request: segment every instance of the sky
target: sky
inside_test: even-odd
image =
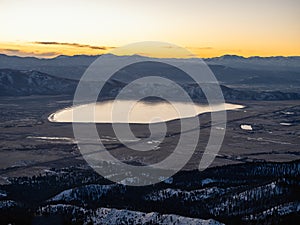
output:
[[[91,55],[106,53],[117,47],[136,42],[145,41],[161,41],[171,43],[186,48],[193,53],[201,57],[213,57],[228,54],[233,54],[247,57],[252,56],[300,56],[300,0],[151,0],[59,0],[0,0],[0,19],[1,23],[0,48],[0,53],[12,55],[44,57],[53,57],[61,54],[68,55],[87,54]]]

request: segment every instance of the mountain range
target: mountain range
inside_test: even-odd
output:
[[[221,85],[222,90],[226,99],[231,100],[271,100],[298,99],[300,94],[300,57],[255,57],[245,58],[240,56],[226,55],[221,57],[204,59]],[[60,56],[50,59],[42,59],[31,57],[27,57],[9,56],[0,54],[0,96],[44,94],[42,95],[73,94],[76,88],[78,81],[91,63],[99,57],[109,57],[113,60],[118,60],[119,57],[144,57],[139,55],[127,56],[117,56],[109,54],[98,56],[77,55],[75,56]],[[201,93],[195,98],[203,98],[200,90],[195,91],[193,80],[182,71],[169,65],[151,62],[151,58],[146,58],[150,61],[131,65],[117,72],[113,77],[108,84],[106,93],[108,97],[112,97],[112,93],[118,93],[119,89],[126,84],[138,78],[151,75],[162,76],[166,78],[171,79],[180,84],[191,93]],[[185,59],[185,62],[193,64],[197,59]]]

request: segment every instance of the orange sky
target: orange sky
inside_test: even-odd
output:
[[[188,49],[195,54],[201,57],[212,57],[227,54],[235,54],[245,56],[271,56],[280,55],[285,56],[300,55],[300,0],[292,0],[179,0],[150,1],[142,0],[88,0],[66,0],[62,1],[54,0],[0,0],[0,19],[1,23],[0,48],[0,53],[25,56],[52,57],[62,54],[68,55],[85,54],[100,54],[105,53],[116,47],[139,41],[160,41],[172,43]]]

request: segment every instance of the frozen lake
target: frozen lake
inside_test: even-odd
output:
[[[128,100],[119,100],[115,101],[111,100],[112,101],[99,102],[91,104],[80,105],[60,110],[50,115],[48,119],[52,122],[61,122],[100,123],[137,123],[146,124],[160,122],[164,122],[182,118],[193,117],[203,113],[225,110],[233,110],[242,108],[245,106],[234,104],[230,104],[228,103],[210,106],[206,105],[188,103],[178,102],[174,102],[170,103],[165,101],[155,102],[148,102]]]

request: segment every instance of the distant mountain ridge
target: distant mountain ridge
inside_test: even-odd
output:
[[[239,56],[229,55],[219,57],[203,59],[208,65],[220,83],[240,90],[272,91],[293,92],[300,93],[300,56],[286,57],[252,57],[246,58]],[[118,60],[118,56],[110,54],[95,56],[82,55],[70,56],[66,56],[62,55],[51,59],[40,59],[32,57],[27,57],[9,56],[0,54],[0,69],[29,70],[33,70],[37,71],[61,78],[66,78],[74,80],[79,80],[82,76],[90,64],[98,58],[103,56]],[[126,82],[130,76],[132,78],[137,72],[149,74],[153,71],[157,71],[163,67],[153,67],[153,62],[151,66],[147,65],[141,70],[126,69],[122,70],[122,76],[119,76],[120,81]],[[165,70],[163,72],[167,72],[169,77],[180,77],[175,69],[170,69],[169,71]],[[192,58],[184,61],[192,64],[198,59]],[[130,58],[139,57],[148,58],[138,55],[122,56]],[[182,78],[181,82],[190,82],[186,78]]]
[[[0,69],[0,96],[18,96],[41,95],[62,95],[67,94],[71,95],[75,92],[78,82],[77,80],[56,77],[51,75],[32,70],[22,70]],[[221,85],[221,87],[225,100],[291,100],[300,99],[300,93],[285,93],[278,91],[266,91],[238,90]],[[117,79],[110,79],[104,86],[101,92],[100,99],[110,99],[115,98],[122,89],[127,84],[126,80],[122,81]],[[194,83],[183,83],[179,75],[176,80],[194,101],[205,102],[206,100],[204,93],[198,85]],[[168,96],[176,98],[178,98],[178,93],[174,90],[173,86],[167,86],[163,84],[158,84],[161,91],[165,91]],[[143,83],[141,83],[139,89],[142,92],[152,93],[153,86]],[[91,94],[99,90],[95,90],[94,81],[84,83],[87,85],[86,90]],[[213,93],[218,86],[215,84],[205,84]],[[134,99],[138,95],[143,93],[132,93],[132,98]],[[90,94],[86,92],[87,96]]]
[[[80,78],[88,66],[96,59],[102,55],[91,56],[87,55],[83,55],[67,56],[63,55],[48,59],[31,57],[8,56],[0,53],[0,68],[4,69],[6,68],[20,70],[35,70],[56,76],[74,79],[80,79]],[[300,56],[282,57],[283,56],[271,57],[252,57],[246,58],[241,56],[231,55],[225,55],[220,57],[208,58],[203,59],[207,64],[213,68],[217,65],[237,69],[251,70],[258,71],[256,70],[273,71],[277,72],[279,71],[300,72]],[[126,57],[142,57],[144,56],[133,55],[131,56],[123,56]],[[196,60],[192,58],[188,60],[192,62]],[[119,57],[109,54],[104,55],[111,55],[111,57]]]
[[[83,55],[75,56],[59,56],[54,58],[48,59],[41,59],[33,57],[27,57],[9,56],[0,54],[0,69],[4,69],[27,70],[34,70],[49,74],[54,76],[72,79],[79,79],[82,75],[86,69],[98,56],[87,56]]]
[[[224,55],[224,56],[209,58],[203,60],[209,64],[213,64],[222,65],[235,68],[239,68],[259,70],[282,71],[295,71],[299,72],[300,70],[300,56],[290,56],[286,57],[282,56],[262,57],[256,56],[248,57],[246,58],[242,56],[232,55]]]

